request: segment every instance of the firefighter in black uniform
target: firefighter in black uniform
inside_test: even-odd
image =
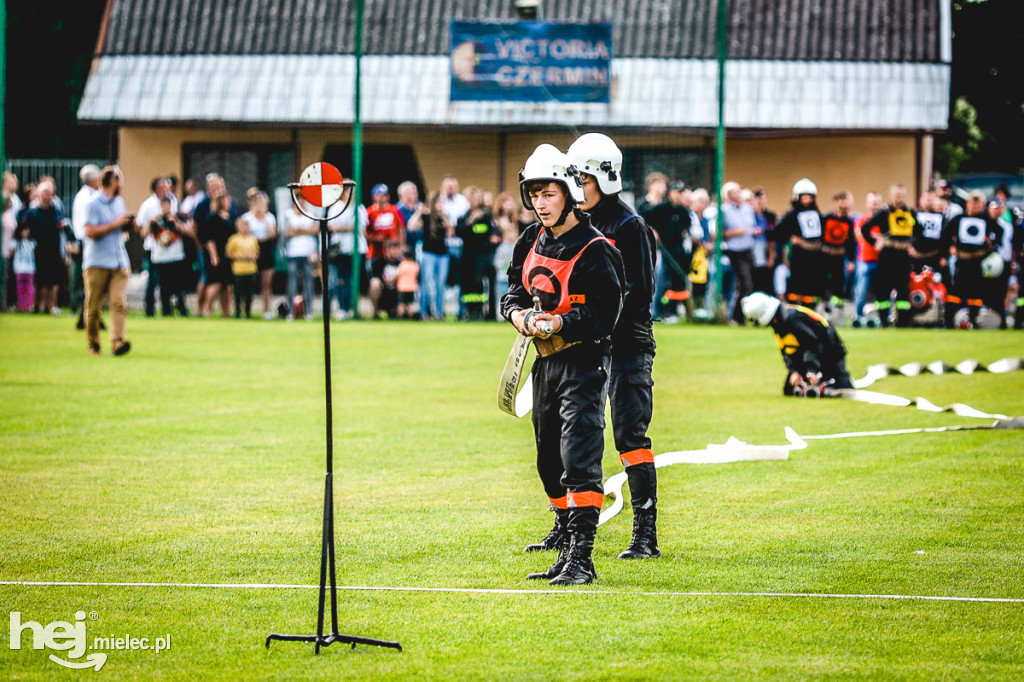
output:
[[[822,217],[823,226],[821,250],[822,254],[821,258],[825,275],[825,290],[829,305],[842,307],[848,297],[846,287],[847,264],[854,263],[856,252],[856,239],[853,228],[853,219],[851,213],[853,202],[852,194],[846,190],[833,194],[834,211]]]
[[[827,396],[829,390],[854,388],[846,366],[846,349],[836,330],[825,318],[814,311],[799,305],[791,306],[783,304],[776,298],[761,292],[756,292],[744,298],[741,303],[744,314],[749,321],[760,326],[771,326],[788,372],[783,391],[785,395]]]
[[[581,208],[590,214],[593,226],[612,242],[621,254],[626,278],[622,313],[612,338],[612,365],[609,391],[615,446],[627,474],[634,517],[631,543],[618,557],[627,560],[660,557],[656,528],[657,479],[651,440],[646,435],[653,413],[653,388],[652,369],[655,350],[651,311],[655,287],[656,242],[654,234],[642,218],[618,197],[622,187],[622,153],[608,136],[596,132],[581,135],[569,148],[566,155],[581,175],[584,193]]]
[[[540,220],[523,231],[515,247],[508,271],[509,291],[501,300],[502,313],[521,333],[534,336],[539,356],[533,366],[533,420],[537,450],[537,466],[546,494],[566,526],[558,543],[559,557],[547,571],[529,575],[533,579],[548,578],[552,584],[588,584],[597,576],[591,556],[603,499],[602,472],[604,413],[611,362],[611,336],[622,307],[624,277],[620,253],[591,225],[588,216],[574,206],[583,199],[582,183],[564,154],[550,144],[538,146],[519,175],[523,205],[534,210]],[[534,311],[534,298],[539,300],[540,311]]]
[[[916,215],[906,204],[906,188],[900,184],[890,187],[890,201],[888,205],[869,219],[862,228],[862,233],[869,234],[876,228],[881,232],[876,246],[879,250],[878,265],[873,284],[876,306],[882,327],[889,327],[893,293],[895,292],[896,327],[910,327],[912,316],[912,307],[909,298],[909,288],[911,268],[911,252],[916,222]]]
[[[788,302],[813,305],[824,296],[826,272],[821,253],[823,237],[822,230],[823,221],[816,202],[817,186],[805,177],[794,184],[792,192],[794,197],[791,210],[786,213],[773,230],[772,238],[781,244],[790,243],[790,276],[788,281],[786,298]]]
[[[911,267],[913,272],[920,274],[926,266],[941,276],[943,282],[948,284],[948,250],[942,251],[942,232],[945,221],[944,215],[939,211],[938,199],[933,192],[926,192],[920,198],[916,215],[911,254]]]
[[[956,327],[956,313],[965,307],[968,311],[964,327],[974,326],[986,292],[986,283],[982,268],[983,259],[993,252],[990,235],[1000,228],[986,213],[986,196],[978,190],[971,192],[966,203],[964,214],[958,215],[947,222],[943,231],[942,250],[949,253],[950,246],[954,249],[957,257],[953,277],[953,285],[947,294],[945,310],[946,327]]]

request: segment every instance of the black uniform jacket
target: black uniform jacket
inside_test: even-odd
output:
[[[998,224],[986,214],[971,216],[961,214],[948,221],[943,230],[940,248],[947,253],[950,246],[955,247],[959,257],[978,258],[992,251],[992,233],[1001,234],[1001,229]]]
[[[651,306],[655,290],[656,245],[653,232],[643,219],[624,202],[615,195],[603,197],[590,213],[590,219],[593,226],[612,242],[621,255],[625,276],[625,284],[623,308],[613,336],[613,347],[616,355],[655,351],[652,327]]]
[[[916,221],[916,213],[913,209],[889,205],[882,209],[871,217],[862,228],[862,234],[870,234],[875,227],[879,228],[883,239],[886,244],[903,244],[908,246],[912,243]]]
[[[815,202],[805,207],[794,199],[791,209],[785,213],[771,232],[771,239],[781,244],[789,243],[793,236],[798,236],[809,243],[810,250],[814,250],[821,243],[823,223],[822,216]]]
[[[625,277],[619,251],[603,239],[593,243],[593,239],[603,237],[590,223],[589,219],[585,214],[581,222],[557,239],[540,223],[535,223],[522,232],[515,246],[508,272],[509,291],[501,300],[501,311],[509,321],[514,310],[533,308],[533,295],[524,285],[522,269],[527,256],[536,243],[538,255],[561,261],[569,261],[583,250],[569,278],[568,294],[571,298],[571,310],[562,314],[562,327],[558,334],[567,344],[579,341],[601,341],[609,339],[621,312]]]
[[[856,238],[853,228],[853,219],[849,216],[843,216],[833,213],[829,213],[822,218],[822,249],[825,254],[837,257],[841,256],[852,260],[856,255]]]
[[[771,324],[786,366],[790,372],[796,371],[802,374],[821,371],[832,367],[847,354],[845,348],[835,329],[824,318],[815,312],[801,306],[784,306]]]

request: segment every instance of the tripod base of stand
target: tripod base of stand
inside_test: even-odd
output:
[[[319,654],[320,648],[328,646],[334,643],[350,644],[353,650],[357,644],[382,647],[392,648],[402,651],[401,643],[334,633],[321,635],[301,635],[271,634],[267,636],[265,646],[269,648],[272,641],[294,641],[316,643],[316,653]]]

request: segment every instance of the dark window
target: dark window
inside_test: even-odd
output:
[[[671,180],[682,180],[690,188],[702,187],[710,188],[712,163],[712,150],[697,148],[671,149],[652,147],[623,148],[623,188],[625,192],[630,192],[638,199],[646,194],[645,177],[652,172],[661,172]]]
[[[256,186],[268,193],[271,203],[271,211],[277,214],[279,209],[274,205],[274,190],[296,180],[293,176],[293,154],[290,147],[279,145],[223,145],[187,144],[182,147],[186,178],[194,178],[204,187],[206,174],[217,172],[224,177],[229,194],[244,207],[246,194],[249,188]]]

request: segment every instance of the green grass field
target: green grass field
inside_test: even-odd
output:
[[[523,579],[554,559],[520,551],[547,531],[551,519],[534,469],[531,425],[498,412],[495,401],[498,377],[514,335],[507,325],[349,322],[334,325],[337,579],[345,586],[545,590],[541,594],[434,591],[341,591],[341,632],[401,641],[405,651],[332,646],[315,658],[309,645],[282,642],[263,648],[266,633],[315,631],[315,590],[0,585],[0,610],[44,625],[89,611],[88,636],[173,637],[169,651],[112,651],[100,675],[112,679],[748,679],[752,678],[1021,679],[1024,675],[1024,603],[865,598],[823,599],[782,593],[1024,598],[1024,431],[975,431],[812,442],[783,461],[660,468],[660,560],[628,563],[615,559],[630,537],[628,510],[600,529],[595,558],[600,578],[590,587],[564,589]],[[90,358],[70,319],[6,315],[0,319],[0,581],[38,581],[314,584],[318,581],[324,450],[322,346],[320,324],[250,321],[129,319],[130,356]],[[779,394],[784,371],[769,331],[679,325],[656,329],[654,452],[699,448],[734,436],[755,444],[784,444],[784,425],[806,435],[843,431],[979,423],[963,417],[847,402],[786,399]],[[873,363],[1024,356],[1023,333],[846,330],[854,376]],[[873,388],[942,404],[959,400],[987,411],[1024,416],[1024,372],[1003,375],[892,377]],[[96,672],[62,670],[30,643],[11,651],[8,626],[0,626],[0,678],[41,680]],[[621,471],[608,432],[605,475]]]

